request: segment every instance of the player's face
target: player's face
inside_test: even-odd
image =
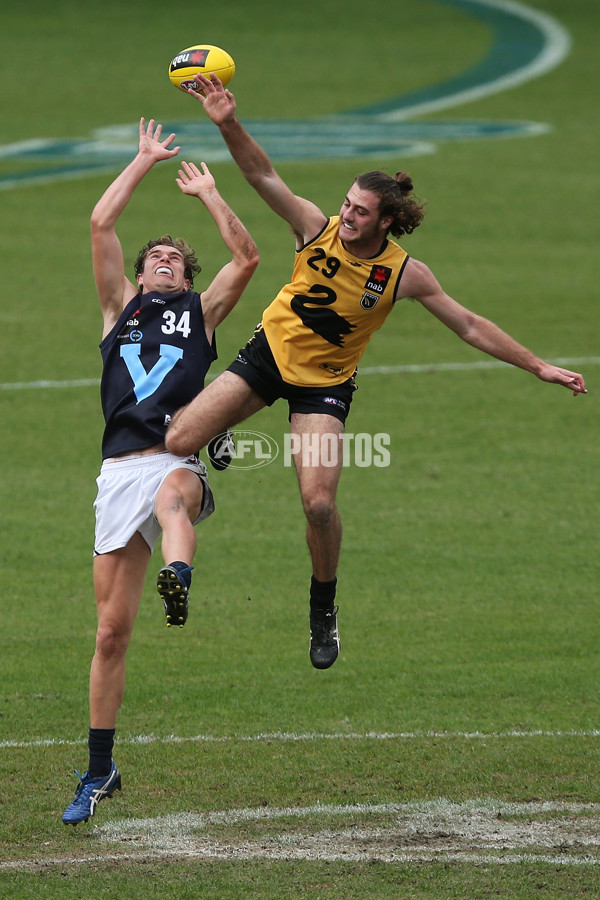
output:
[[[383,241],[391,221],[389,217],[381,218],[379,214],[379,198],[371,191],[360,189],[354,182],[345,198],[340,211],[339,232],[340,237],[343,242],[353,248],[368,247],[377,244],[376,251]]]
[[[185,265],[182,253],[177,249],[167,245],[157,245],[150,250],[145,259],[142,273],[138,277],[138,283],[143,285],[144,292],[154,291],[165,293],[176,293],[189,288],[189,282],[184,273]]]

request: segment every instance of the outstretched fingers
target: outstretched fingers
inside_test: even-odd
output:
[[[210,191],[214,187],[215,183],[214,179],[206,163],[202,162],[200,164],[202,171],[193,163],[182,161],[182,167],[178,172],[178,176],[175,181],[184,193],[194,194],[199,197],[202,192]]]
[[[141,117],[139,125],[140,148],[156,148],[163,152],[165,157],[174,156],[179,152],[181,146],[170,147],[176,137],[175,131],[163,138],[162,135],[163,127],[161,123],[156,123],[152,117],[147,123],[145,118]]]
[[[229,90],[225,88],[222,82],[215,73],[211,72],[209,77],[199,72],[194,75],[195,88],[188,88],[188,92],[202,103],[205,111],[215,124],[221,125],[233,116],[236,107],[233,95]]]

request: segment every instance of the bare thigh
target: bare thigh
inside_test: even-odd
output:
[[[210,439],[251,416],[267,404],[240,376],[226,370],[206,387],[185,407],[175,414],[167,432],[167,447],[172,453],[183,456],[196,452],[207,444]]]
[[[294,444],[299,452],[292,454],[297,473],[304,507],[319,496],[326,497],[332,502],[335,498],[343,461],[342,444],[340,437],[344,432],[344,425],[338,418],[322,414],[314,414],[292,413],[290,431]]]
[[[148,545],[137,531],[126,547],[94,557],[94,582],[99,626],[105,626],[123,636],[127,636],[131,633],[140,602],[146,573],[151,554]]]

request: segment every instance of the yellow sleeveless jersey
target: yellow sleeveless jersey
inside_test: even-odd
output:
[[[322,231],[302,249],[296,252],[292,281],[284,286],[263,314],[262,324],[272,352],[282,377],[288,383],[298,386],[322,386],[341,383],[353,375],[373,332],[380,328],[393,307],[393,300],[408,254],[397,244],[389,239],[378,256],[368,259],[355,257],[345,249],[338,235],[339,215],[330,218]]]

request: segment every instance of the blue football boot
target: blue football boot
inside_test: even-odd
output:
[[[75,793],[74,800],[69,804],[62,817],[63,823],[75,825],[82,821],[86,821],[95,814],[98,803],[106,797],[111,798],[115,790],[121,790],[121,775],[112,761],[110,774],[91,779],[87,771],[82,777],[79,772],[75,771],[80,780]]]

